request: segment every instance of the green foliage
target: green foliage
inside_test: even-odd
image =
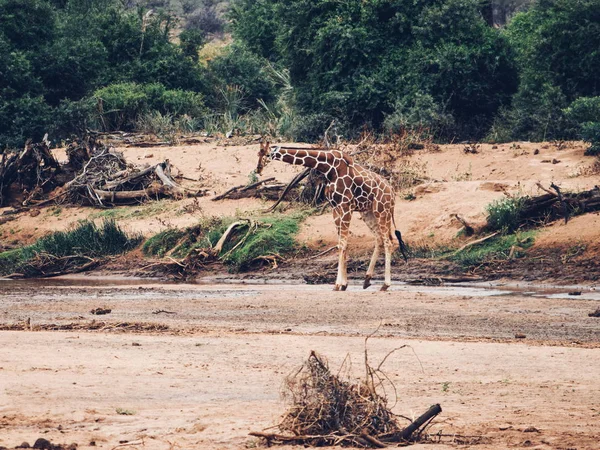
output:
[[[493,202],[486,207],[487,215],[487,225],[490,230],[495,231],[512,232],[518,228],[520,221],[522,211],[526,197],[518,196],[513,197],[507,197]]]
[[[487,126],[500,106],[507,104],[516,87],[517,79],[510,48],[500,32],[487,26],[480,14],[478,0],[427,1],[417,2],[410,0],[384,0],[369,2],[340,2],[335,0],[278,2],[274,0],[250,1],[236,1],[232,15],[234,34],[253,50],[288,67],[295,90],[298,112],[305,122],[317,126],[317,115],[337,119],[346,136],[357,135],[365,125],[380,129],[385,118],[398,110],[398,115],[405,118],[407,108],[418,107],[418,96],[430,97],[432,106],[425,115],[445,116],[441,122],[454,125],[438,131],[450,137],[456,134],[471,136],[487,131]],[[296,135],[308,135],[306,127],[301,132]],[[390,125],[400,121],[391,117]],[[329,121],[319,127],[327,127]]]
[[[585,151],[585,155],[592,156],[600,156],[600,122],[590,122],[582,124],[580,134],[581,138],[585,141],[591,143],[591,146]]]
[[[144,242],[142,249],[144,254],[147,255],[162,257],[175,247],[180,240],[186,235],[186,231],[175,229],[168,229],[151,237]]]
[[[224,249],[223,261],[234,271],[241,271],[247,269],[255,262],[256,258],[263,256],[279,256],[292,251],[296,248],[296,243],[294,237],[298,231],[298,219],[293,217],[267,218],[260,220],[255,227],[249,226],[241,232],[238,239],[230,242],[227,248]],[[243,243],[236,248],[232,248],[240,242]]]
[[[500,140],[521,139],[541,140],[546,139],[562,139],[574,137],[573,126],[565,117],[563,110],[579,96],[593,97],[600,94],[600,63],[600,0],[539,0],[528,11],[516,15],[507,28],[507,36],[515,51],[520,73],[520,85],[511,108],[503,113],[495,128],[496,133]]]
[[[585,152],[586,155],[600,155],[600,96],[595,97],[582,97],[574,101],[564,112],[567,118],[578,125],[578,133],[580,138],[592,145]]]
[[[535,231],[496,236],[481,243],[470,247],[457,253],[452,254],[446,258],[458,263],[465,268],[470,268],[494,261],[503,261],[507,260],[511,257],[516,258],[522,257],[525,250],[534,244]]]
[[[73,255],[81,255],[95,257],[120,254],[132,249],[139,244],[141,238],[137,236],[130,236],[121,229],[114,220],[104,220],[100,226],[90,221],[80,222],[76,227],[69,231],[53,233],[39,240],[29,248],[36,253],[47,253],[59,257]]]
[[[276,99],[276,89],[275,85],[267,73],[268,61],[251,52],[243,46],[233,44],[227,51],[210,62],[208,67],[211,74],[214,78],[215,88],[222,90],[230,86],[236,86],[242,91],[241,106],[245,110],[258,108],[260,99],[268,104]]]
[[[237,226],[230,235],[218,257],[225,264],[233,271],[241,271],[246,270],[256,263],[257,258],[265,256],[281,256],[296,249],[295,235],[298,231],[298,223],[305,218],[303,214],[288,216],[272,216],[253,221],[249,221]],[[186,258],[193,249],[209,249],[215,246],[229,226],[236,220],[232,216],[223,218],[212,218],[197,225],[183,230],[169,229],[149,238],[144,244],[143,249],[144,253],[161,257],[168,253],[177,258]]]
[[[197,46],[201,44],[195,31],[186,32],[180,46],[169,40],[175,19],[160,9],[150,13],[143,9],[127,9],[120,0],[101,0],[92,2],[77,0],[0,0],[0,66],[5,69],[0,71],[0,147],[20,147],[28,137],[39,141],[46,131],[56,141],[90,127],[102,126],[90,103],[95,93],[112,85],[134,84],[138,86],[161,86],[164,91],[158,105],[149,105],[163,114],[204,114],[202,93],[209,93],[206,83],[206,70],[197,64],[190,46]],[[105,122],[111,126],[119,122],[119,117],[107,117]],[[131,127],[132,117],[122,117],[124,126]],[[125,106],[125,114],[130,113],[131,102],[116,107]],[[133,100],[128,92],[121,90],[128,102]],[[118,116],[121,111],[112,112],[108,115]]]
[[[139,244],[141,237],[136,235],[131,236],[126,233],[112,220],[106,220],[99,226],[90,221],[83,221],[71,230],[63,232],[56,232],[38,240],[34,244],[18,249],[0,253],[0,276],[24,270],[29,262],[38,255],[48,254],[55,257],[78,256],[84,256],[94,258],[110,255],[120,254],[130,250]]]
[[[142,85],[135,83],[121,83],[108,86],[98,90],[94,93],[94,99],[97,105],[96,119],[104,130],[110,131],[115,130],[132,129],[141,115],[155,112],[165,115],[180,116],[184,115],[195,116],[203,116],[205,109],[202,95],[194,92],[178,90],[168,90],[163,85],[156,83]]]

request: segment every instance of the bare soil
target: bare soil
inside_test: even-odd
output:
[[[417,445],[413,448],[475,448],[600,449],[597,426],[599,422],[600,322],[588,314],[600,306],[600,293],[587,287],[564,289],[526,285],[432,287],[395,285],[390,292],[364,291],[353,283],[347,292],[331,292],[329,286],[281,284],[212,284],[180,285],[87,277],[78,280],[14,281],[0,282],[0,328],[1,345],[0,360],[0,446],[11,447],[43,437],[54,443],[77,443],[79,448],[114,448],[122,444],[135,449],[208,448],[230,449],[253,448],[261,443],[247,433],[275,425],[286,408],[279,395],[284,377],[298,368],[313,349],[327,357],[332,368],[340,367],[347,356],[352,359],[350,377],[361,377],[365,337],[379,327],[378,333],[369,340],[369,359],[377,363],[392,349],[409,344],[386,361],[384,369],[396,387],[399,398],[392,411],[413,418],[435,403],[440,403],[444,411],[430,431],[443,434],[439,443]],[[96,308],[112,309],[110,314],[95,316],[89,312]],[[577,288],[582,295],[567,294]]]

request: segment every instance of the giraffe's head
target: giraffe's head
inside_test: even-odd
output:
[[[261,175],[264,168],[271,159],[271,155],[272,151],[270,143],[266,138],[260,144],[260,148],[258,153],[258,157],[259,157],[257,166],[256,170],[256,174]]]

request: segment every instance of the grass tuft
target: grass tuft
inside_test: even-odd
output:
[[[132,249],[140,243],[142,237],[137,235],[131,236],[126,233],[112,220],[104,220],[100,226],[90,221],[83,221],[71,230],[62,232],[56,232],[38,240],[34,244],[18,249],[0,253],[0,275],[6,275],[17,272],[28,272],[27,265],[39,255],[50,255],[57,258],[72,256],[82,256],[92,258],[120,254]]]

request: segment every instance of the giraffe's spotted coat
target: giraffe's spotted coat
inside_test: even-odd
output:
[[[363,287],[368,287],[374,272],[377,259],[382,245],[385,252],[385,279],[382,290],[386,290],[391,285],[391,272],[392,224],[394,220],[394,207],[395,197],[393,189],[387,180],[357,163],[348,155],[336,150],[299,149],[274,146],[270,147],[268,142],[261,144],[257,169],[259,174],[269,159],[312,168],[325,175],[327,182],[325,194],[333,209],[333,217],[338,231],[340,256],[335,290],[345,290],[348,284],[346,263],[347,241],[352,213],[357,210],[376,238],[376,243]]]

